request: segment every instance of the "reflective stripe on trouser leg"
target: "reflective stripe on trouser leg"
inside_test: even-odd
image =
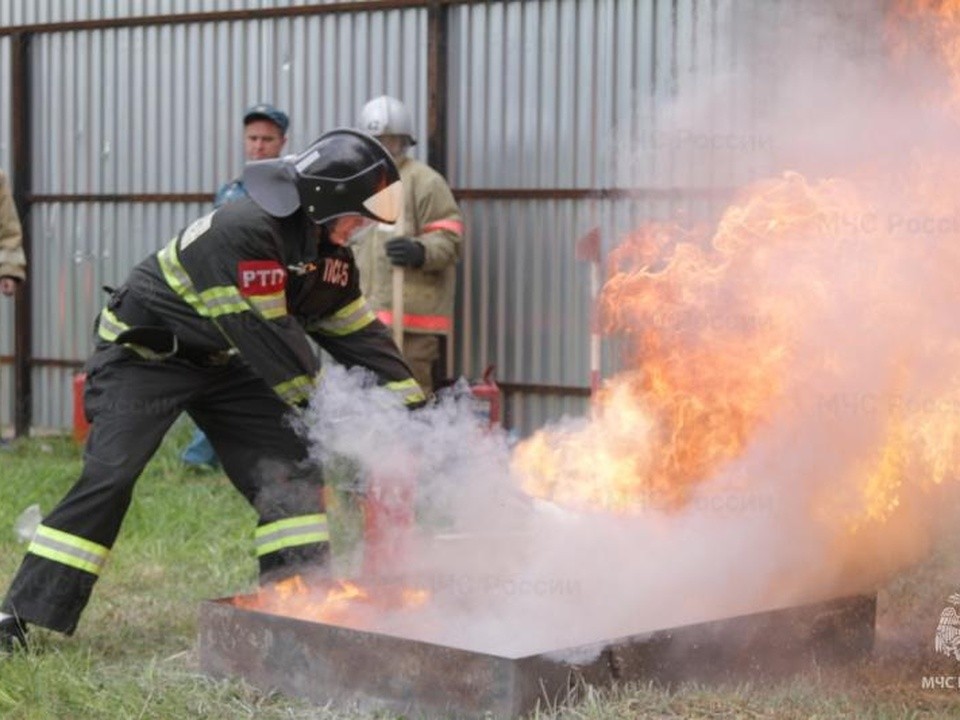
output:
[[[261,487],[254,504],[261,514],[255,539],[262,580],[273,580],[298,573],[306,566],[317,566],[326,563],[329,553],[327,522],[323,504],[322,470],[311,460],[291,465],[283,464],[274,465],[271,472],[261,469]]]
[[[326,514],[322,513],[295,517],[264,524],[258,527],[255,533],[256,552],[258,557],[288,549],[328,541],[329,537]]]
[[[34,537],[28,548],[27,552],[89,573],[98,576],[109,552],[108,548],[86,540],[84,538],[61,531],[39,524]]]
[[[129,506],[135,482],[180,411],[185,398],[192,394],[202,380],[164,363],[146,363],[120,347],[100,345],[87,364],[88,378],[84,397],[87,413],[92,421],[79,480],[43,520],[0,607],[0,611],[15,614],[23,621],[68,634],[74,631]]]
[[[262,519],[253,536],[260,568],[260,578],[262,582],[271,581],[297,574],[308,568],[319,569],[325,566],[330,556],[330,534],[327,529],[327,513],[314,511],[308,514],[292,516],[278,520],[267,521]],[[322,510],[322,486],[303,487],[291,482],[289,499],[302,505],[302,498],[311,497],[315,499],[314,508]]]
[[[308,446],[290,424],[291,410],[262,379],[243,363],[231,363],[228,373],[213,379],[206,394],[190,405],[189,412],[211,441],[230,480],[258,513],[257,549],[261,575],[279,570],[294,575],[302,565],[323,563],[327,556],[327,542],[311,534],[324,531],[314,527],[323,513],[323,476],[321,467],[309,457]],[[296,527],[280,524],[307,517],[302,526]]]
[[[109,553],[109,549],[80,537],[41,525],[37,529],[4,607],[4,611],[26,620],[47,619],[44,625],[52,629],[70,633],[75,628],[76,620],[64,621],[58,626],[56,621],[50,623],[48,618],[64,618],[63,607],[84,607]],[[22,603],[16,598],[23,595],[29,599]],[[38,613],[37,602],[43,603]],[[49,581],[44,578],[56,578]]]
[[[329,557],[329,536],[325,512],[291,518],[262,524],[257,529],[255,535],[255,545],[260,567],[262,581],[278,580],[282,577],[296,574],[309,567],[317,568],[324,566]]]

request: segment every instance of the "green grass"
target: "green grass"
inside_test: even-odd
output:
[[[0,659],[0,717],[16,720],[235,718],[361,718],[374,716],[341,712],[253,688],[239,681],[216,681],[200,673],[196,653],[197,609],[199,601],[245,592],[256,586],[256,565],[250,538],[255,515],[222,475],[196,475],[181,471],[175,453],[186,443],[189,429],[178,425],[141,479],[117,544],[76,634],[70,638],[35,628],[29,634],[34,652]],[[651,718],[943,718],[960,716],[960,691],[921,689],[920,678],[925,673],[960,675],[960,663],[933,655],[933,632],[947,593],[960,590],[960,561],[955,534],[919,566],[898,577],[881,590],[877,651],[868,663],[835,671],[812,672],[773,684],[704,687],[690,684],[669,689],[647,684],[627,684],[604,691],[581,687],[575,700],[533,714],[539,720]],[[47,513],[80,473],[80,453],[68,438],[41,438],[19,442],[13,451],[0,453],[0,586],[5,588],[26,549],[12,533],[13,522],[23,509],[36,502]]]

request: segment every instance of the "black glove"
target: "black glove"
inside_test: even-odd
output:
[[[407,237],[395,237],[386,242],[386,252],[390,260],[393,265],[417,268],[422,267],[425,261],[425,249],[422,243]]]

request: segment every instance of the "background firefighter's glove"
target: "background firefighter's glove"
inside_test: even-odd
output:
[[[390,260],[393,265],[404,266],[415,268],[420,268],[424,264],[425,258],[425,249],[422,243],[407,237],[395,237],[386,242],[386,252]]]

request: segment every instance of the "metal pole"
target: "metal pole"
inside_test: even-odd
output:
[[[428,94],[427,109],[428,143],[428,164],[446,177],[447,173],[447,110],[449,106],[448,81],[449,5],[434,1],[428,8],[428,38],[427,61]],[[448,380],[454,375],[454,335],[455,327],[451,327],[445,338],[444,349],[444,366],[442,370]]]
[[[598,224],[576,242],[576,258],[590,264],[590,282],[591,324],[589,350],[590,387],[592,396],[599,390],[601,381],[601,338],[599,328],[599,311],[598,304],[601,282],[601,232]],[[591,219],[595,220],[594,212]]]
[[[394,265],[392,268],[392,330],[394,340],[401,352],[403,351],[403,329],[404,307],[403,289],[404,289],[404,267]]]
[[[32,140],[30,119],[31,99],[31,66],[30,59],[31,33],[17,33],[12,36],[11,51],[11,78],[13,166],[13,197],[22,225],[22,246],[28,262],[27,278],[16,295],[15,312],[14,368],[14,421],[15,435],[19,437],[30,434],[32,407],[31,361],[32,357],[32,309],[30,285],[32,253],[31,230],[31,203],[28,198],[32,190],[31,157]]]
[[[448,22],[449,6],[433,1],[428,10],[427,83],[428,87],[427,108],[427,163],[445,177],[447,172],[447,110],[449,106],[448,85]]]

